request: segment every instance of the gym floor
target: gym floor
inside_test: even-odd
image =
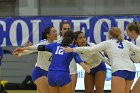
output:
[[[8,93],[38,93],[34,90],[8,90]],[[110,93],[112,92],[106,91],[103,93]],[[85,93],[83,92],[74,92],[77,93]]]

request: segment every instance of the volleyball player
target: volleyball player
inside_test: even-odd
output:
[[[131,22],[133,23],[129,23],[127,26],[126,30],[127,34],[131,39],[131,40],[133,43],[134,44],[138,46],[140,46],[140,24],[137,22]],[[140,76],[134,85],[132,89],[131,93],[140,93]],[[140,61],[140,54],[136,52],[131,54],[131,59],[134,61],[132,62],[139,63]]]
[[[77,66],[75,61],[73,59],[71,63],[70,64],[70,68],[69,66],[70,70],[70,74],[72,79],[72,90],[73,92],[71,93],[75,93],[75,89],[77,81]],[[66,20],[64,20],[64,21],[60,23],[60,36],[58,38],[58,42],[61,42],[64,36],[64,33],[72,29],[70,23]]]
[[[111,64],[112,75],[111,86],[111,93],[129,93],[133,82],[135,77],[135,73],[136,69],[134,64],[131,60],[129,56],[130,51],[137,52],[139,52],[140,54],[140,47],[138,47],[130,42],[126,40],[123,40],[120,29],[116,27],[112,27],[109,31],[108,33],[109,37],[110,40],[104,41],[98,44],[93,47],[83,47],[69,48],[69,47],[64,49],[65,51],[70,52],[74,51],[75,52],[92,53],[104,50],[107,54],[110,60]]]
[[[106,57],[105,59],[105,57],[101,52],[95,53],[93,53],[85,54],[81,52],[80,54],[79,52],[80,57],[88,64],[86,65],[89,65],[91,69],[91,72],[89,73],[85,73],[84,81],[85,87],[85,93],[94,93],[94,88],[96,89],[96,93],[104,93],[104,86],[106,74],[106,67],[105,63],[104,63],[105,62],[110,65],[110,63]],[[86,39],[84,33],[81,31],[76,31],[75,34],[75,44],[79,47],[87,46],[92,47],[96,46],[95,45],[94,43],[86,42]],[[103,62],[102,63],[102,60],[105,61]]]
[[[32,72],[32,79],[37,86],[37,89],[38,93],[51,93],[49,92],[48,79],[47,77],[48,73],[48,68],[50,64],[52,55],[50,52],[44,51],[30,50],[26,50],[21,53],[13,53],[14,55],[23,56],[21,55],[26,55],[31,53],[38,52],[37,62],[36,63],[35,67]],[[52,26],[49,26],[49,28],[48,26],[42,34],[42,41],[41,39],[40,43],[37,44],[32,46],[33,47],[35,47],[39,45],[46,45],[51,43],[55,40],[57,39],[57,33],[56,29]]]

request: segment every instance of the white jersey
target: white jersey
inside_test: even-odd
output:
[[[44,70],[48,71],[49,66],[51,61],[52,53],[45,51],[38,51],[37,49],[38,45],[44,45],[51,44],[45,39],[43,40],[41,40],[41,42],[35,45],[29,47],[33,48],[33,50],[26,50],[22,53],[18,54],[20,55],[18,56],[25,55],[35,52],[38,52],[37,61],[35,65],[35,67],[39,67]],[[35,49],[35,50],[34,51],[34,49]]]
[[[76,74],[77,72],[77,65],[75,61],[74,60],[73,58],[72,61],[71,60],[69,68],[70,70],[70,74]],[[61,42],[62,41],[62,37],[60,36],[57,37],[57,42]]]
[[[131,60],[129,55],[130,51],[136,52],[136,51],[140,53],[140,47],[138,47],[132,43],[126,40],[125,40],[122,42],[118,42],[117,40],[113,39],[112,40],[108,40],[100,43],[96,45],[93,47],[78,47],[74,48],[74,52],[81,52],[88,53],[92,52],[95,53],[99,51],[103,51],[102,50],[106,51],[107,54],[109,58],[110,59],[112,72],[119,71],[117,70],[122,70],[135,71],[136,69],[134,64]]]
[[[134,60],[132,61],[136,63],[140,62],[140,53],[136,52],[135,52],[131,54],[131,59]],[[134,41],[133,39],[133,43],[138,46],[140,47],[140,34]]]
[[[87,53],[89,54],[85,53],[87,54],[81,52],[80,54],[79,52],[79,54],[82,59],[83,60],[88,63],[88,65],[92,68],[96,67],[100,64],[102,60],[109,65],[110,65],[110,63],[108,59],[106,58],[105,57],[102,53],[101,55],[101,52],[95,53]],[[93,43],[88,43],[88,46],[93,47],[96,45]]]

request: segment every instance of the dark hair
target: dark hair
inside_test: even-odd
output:
[[[50,27],[45,28],[44,32],[42,32],[42,39],[47,39],[47,34],[50,34],[51,30],[52,27],[53,29],[53,26],[48,26]]]
[[[80,34],[84,32],[81,31],[76,31],[75,33],[74,31],[75,37],[74,39],[77,40],[79,35]],[[76,42],[73,43],[76,44]]]
[[[131,22],[133,23],[129,23],[127,26],[127,28],[130,32],[133,31],[134,31],[138,34],[140,34],[140,26],[139,22]]]
[[[61,22],[60,25],[60,36],[62,36],[61,30],[62,32],[63,25],[68,24],[69,24],[71,28],[71,24],[66,20],[65,20]],[[70,28],[69,30],[71,30]]]
[[[123,38],[121,34],[121,30],[117,27],[111,27],[109,31],[109,33],[111,37],[112,38],[116,38],[119,42],[123,41]]]
[[[69,31],[65,32],[63,39],[61,43],[61,44],[63,47],[68,46],[74,41],[75,35],[73,31]]]
[[[78,38],[79,34],[84,33],[81,31],[76,31],[75,34],[75,40],[79,39]]]

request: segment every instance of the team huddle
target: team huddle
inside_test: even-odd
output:
[[[80,64],[85,71],[84,83],[85,87],[85,93],[94,93],[94,89],[95,89],[96,93],[104,93],[104,86],[106,75],[106,64],[110,66],[111,66],[112,73],[111,86],[111,93],[130,93],[131,88],[135,77],[136,69],[134,63],[140,62],[140,55],[139,57],[140,51],[140,37],[140,27],[138,22],[133,22],[128,24],[126,29],[127,35],[134,41],[132,42],[123,39],[122,32],[118,27],[111,27],[108,32],[108,40],[102,42],[98,44],[90,43],[92,42],[87,42],[86,39],[85,34],[81,31],[72,31],[71,28],[70,23],[66,21],[65,21],[60,24],[60,36],[57,35],[57,33],[56,29],[52,26],[46,28],[42,34],[42,39],[39,44],[33,45],[31,43],[27,43],[25,47],[20,47],[16,48],[13,52],[13,55],[18,56],[26,55],[34,52],[38,52],[37,62],[36,63],[35,67],[32,72],[32,79],[36,85],[38,93],[75,93],[75,89],[77,80],[77,68],[76,63]],[[139,90],[140,82],[140,77],[132,89],[131,93],[140,93],[140,88]]]

